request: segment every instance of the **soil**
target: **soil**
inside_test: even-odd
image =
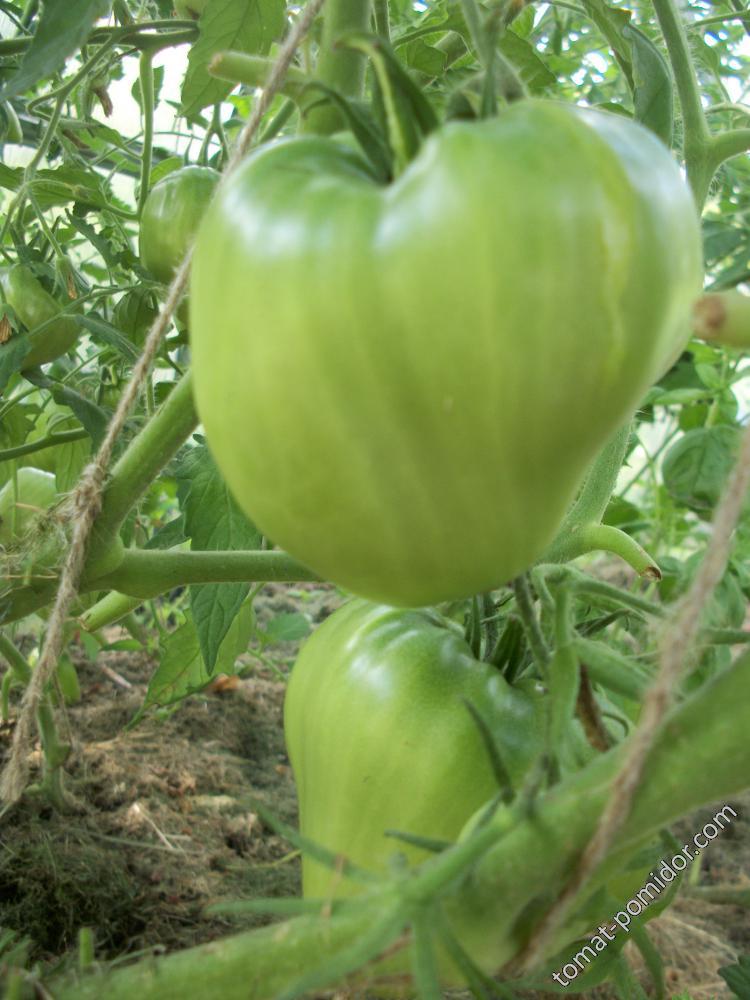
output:
[[[283,679],[296,653],[298,643],[279,643],[264,651],[264,662],[248,653],[246,676],[219,679],[208,690],[179,704],[174,710],[153,713],[127,729],[141,705],[156,660],[145,652],[101,652],[93,663],[78,646],[74,653],[83,695],[81,703],[67,710],[67,730],[75,750],[68,766],[68,785],[80,807],[66,816],[32,800],[0,819],[0,965],[4,930],[27,944],[28,963],[69,961],[81,926],[94,929],[97,957],[107,961],[153,949],[176,950],[266,921],[261,915],[212,915],[207,906],[249,898],[296,895],[299,891],[299,854],[271,827],[266,811],[293,827],[297,816],[294,784],[285,751],[282,725]],[[732,997],[717,969],[750,952],[750,909],[683,895],[665,915],[647,926],[666,963],[670,996],[688,995],[694,1000]],[[730,803],[739,816],[705,851],[700,886],[750,888],[750,807],[749,795]],[[336,591],[328,587],[268,585],[255,603],[260,625],[283,613],[302,611],[315,625],[341,602]],[[674,828],[681,843],[703,826],[717,810],[706,808]],[[0,727],[0,751],[10,744],[11,725]],[[589,995],[604,1000],[614,994],[601,988]],[[124,633],[115,628],[108,637],[113,641]],[[638,970],[639,954],[627,952]]]

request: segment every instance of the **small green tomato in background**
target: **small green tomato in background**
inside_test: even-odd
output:
[[[219,173],[211,168],[198,166],[189,166],[172,172],[153,186],[145,202],[140,222],[140,253],[142,264],[159,281],[167,285],[173,280],[175,271],[185,256],[219,179]]]
[[[128,292],[119,300],[114,309],[113,320],[115,326],[126,335],[135,346],[142,347],[146,336],[158,313],[158,309],[153,291],[143,288],[137,288]]]
[[[54,501],[56,497],[55,475],[37,468],[25,467],[18,470],[15,481],[11,478],[0,490],[0,545],[8,546],[22,536],[35,516],[41,511],[47,509]]]
[[[23,362],[23,368],[30,368],[52,362],[74,346],[81,329],[72,317],[61,314],[60,304],[50,295],[28,267],[17,264],[0,272],[0,282],[5,299],[28,330],[31,347]]]

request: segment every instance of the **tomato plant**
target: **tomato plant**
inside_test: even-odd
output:
[[[650,133],[621,118],[547,102],[522,102],[490,121],[453,124],[429,137],[420,155],[390,187],[378,188],[360,161],[332,141],[316,138],[288,141],[252,156],[210,207],[197,241],[191,290],[191,326],[198,408],[216,461],[243,508],[272,539],[317,572],[366,597],[402,605],[422,605],[491,588],[529,567],[551,540],[593,455],[682,348],[688,332],[687,316],[701,281],[699,234],[693,204],[670,155]],[[254,302],[254,320],[248,323],[247,301]]]
[[[738,942],[741,893],[718,874],[748,868],[742,823],[702,867],[681,847],[687,828],[719,831],[742,810],[750,772],[747,601],[750,596],[750,442],[746,350],[750,343],[746,17],[737,4],[645,6],[370,0],[164,0],[62,5],[6,0],[0,42],[0,734],[1,885],[0,992],[75,1000],[182,997],[260,1000],[347,991],[434,999],[457,984],[481,998],[606,988],[625,998],[689,988],[697,937],[678,937],[669,978],[645,925],[684,889],[710,897],[723,935]],[[221,938],[225,921],[249,910],[289,919]],[[686,877],[648,886],[665,857]],[[629,940],[642,952],[645,983],[636,983]],[[196,921],[209,895],[224,911]],[[721,992],[706,966],[705,990]]]

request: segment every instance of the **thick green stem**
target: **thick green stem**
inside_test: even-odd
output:
[[[93,581],[84,581],[82,589],[112,589],[123,595],[143,599],[155,597],[177,587],[194,584],[224,582],[293,582],[319,580],[318,576],[281,551],[222,551],[136,550],[125,551],[123,560],[114,571]]]
[[[351,32],[364,32],[370,30],[371,0],[327,0],[324,10],[321,44],[315,75],[318,80],[345,97],[358,98],[363,93],[366,62],[363,52],[337,47],[337,41],[343,34]],[[303,131],[328,135],[342,127],[344,123],[339,110],[329,104],[312,108],[304,121]]]
[[[619,472],[627,451],[631,425],[629,421],[616,432],[593,462],[587,474],[577,498],[565,517],[553,541],[540,560],[545,563],[563,563],[587,552],[599,549],[615,552],[627,561],[641,574],[659,575],[652,558],[632,539],[617,529],[604,527],[600,522],[615,488]]]
[[[390,42],[389,0],[373,0],[376,31],[379,37],[383,39],[387,42]]]
[[[141,53],[139,64],[139,74],[142,119],[143,123],[143,146],[141,156],[141,168],[137,211],[139,218],[142,214],[144,205],[149,192],[152,157],[154,113],[154,88],[153,55],[151,51],[145,50]]]
[[[629,419],[610,439],[589,468],[578,496],[576,500],[566,515],[555,538],[548,551],[553,551],[571,531],[586,524],[600,522],[615,488],[619,472],[625,457],[630,436],[631,422]],[[546,553],[541,562],[554,560],[547,560]]]
[[[710,162],[709,152],[711,139],[702,105],[700,91],[688,44],[687,35],[675,0],[654,0],[654,7],[666,45],[681,105],[684,130],[684,153],[687,175],[698,206],[702,207],[714,172]]]
[[[94,528],[88,561],[92,565],[112,543],[129,512],[177,450],[187,439],[198,424],[198,418],[193,401],[191,372],[188,372],[177,384],[160,408],[131,442],[114,467],[103,496],[102,509]]]
[[[26,660],[14,644],[4,633],[0,632],[0,655],[6,659],[13,675],[24,686],[31,680],[31,669]]]
[[[316,575],[281,551],[218,552],[202,551],[193,552],[125,549],[117,569],[104,575],[83,576],[79,593],[113,589],[125,600],[137,598],[136,606],[145,599],[158,596],[180,586],[218,582],[294,582],[319,580]],[[1,607],[4,624],[16,621],[49,604],[54,598],[58,584],[57,577],[35,579],[32,584],[12,591],[3,596]],[[112,602],[118,603],[113,595]]]

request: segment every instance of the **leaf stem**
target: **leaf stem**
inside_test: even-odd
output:
[[[345,97],[359,98],[364,91],[365,57],[363,53],[350,48],[338,48],[337,43],[340,36],[350,32],[369,31],[371,15],[371,0],[327,0],[324,12],[320,52],[314,77]],[[333,105],[321,105],[311,109],[303,124],[303,132],[329,134],[340,128],[342,120],[339,112]]]
[[[138,218],[142,215],[144,205],[149,192],[152,157],[154,114],[154,87],[153,54],[150,50],[145,50],[140,54],[139,65],[139,76],[142,118],[143,122],[143,137],[141,159],[141,167],[137,210]]]
[[[512,585],[520,618],[528,644],[537,667],[544,678],[547,674],[550,654],[536,614],[527,575],[521,575],[514,580]]]
[[[318,576],[282,551],[213,551],[149,550],[127,549],[117,568],[104,576],[83,581],[81,591],[111,589],[127,597],[145,599],[158,596],[179,586],[205,583],[275,581],[294,582],[319,580]]]
[[[18,458],[57,445],[83,439],[89,436],[86,430],[82,428],[67,431],[53,432],[38,440],[0,451],[0,463]]]

